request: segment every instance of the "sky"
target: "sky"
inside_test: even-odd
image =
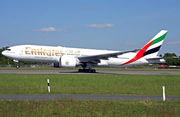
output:
[[[164,53],[176,53],[176,55],[180,56],[180,0],[0,0],[0,48],[8,46],[22,45],[26,44],[39,45],[60,46],[80,48],[98,49],[107,50],[115,50],[124,51],[137,49],[141,48],[161,30],[168,30],[168,33],[162,46],[159,53],[160,54],[164,55]]]

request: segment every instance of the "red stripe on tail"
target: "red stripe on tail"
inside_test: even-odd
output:
[[[127,62],[120,65],[125,65],[133,62],[143,57],[144,54],[149,47],[154,41],[155,40],[152,41],[144,46],[136,55],[136,56]]]

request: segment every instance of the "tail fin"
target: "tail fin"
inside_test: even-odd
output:
[[[121,64],[123,65],[131,63],[143,57],[149,58],[156,57],[163,42],[167,33],[167,32],[166,30],[162,30],[152,39],[138,52],[135,57],[125,63]]]
[[[153,57],[157,56],[157,55],[162,44],[164,40],[167,33],[167,31],[165,30],[161,30],[158,34],[145,45],[145,46],[141,49],[145,51],[143,51],[143,56],[142,57],[146,56],[148,59],[148,57],[152,57],[155,56]]]

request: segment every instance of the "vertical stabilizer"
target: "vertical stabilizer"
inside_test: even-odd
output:
[[[140,58],[144,57],[149,58],[156,57],[163,42],[167,33],[167,30],[162,30],[152,39],[138,52],[135,57],[123,64],[121,65],[125,65],[133,62],[140,59]]]
[[[143,55],[143,57],[148,57],[146,58],[150,57],[154,57],[157,56],[157,55],[164,40],[167,33],[167,30],[161,30],[158,34],[145,45],[142,49],[146,49],[146,50]]]

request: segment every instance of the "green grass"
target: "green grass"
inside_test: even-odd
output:
[[[77,75],[68,75],[64,74],[56,75],[39,75],[19,74],[0,74],[0,94],[108,94],[119,95],[123,94],[138,95],[162,95],[162,86],[166,86],[166,95],[180,95],[180,77],[175,75],[99,75],[95,74],[87,75],[89,74]],[[51,93],[47,93],[47,79],[51,80],[50,81]]]
[[[118,95],[122,94],[151,95],[162,95],[162,86],[166,86],[166,95],[180,95],[180,77],[175,75],[99,75],[95,74],[71,75],[62,74],[58,75],[46,75],[12,74],[0,74],[0,94],[114,94]],[[163,117],[176,117],[180,116],[180,101],[153,101],[148,99],[146,100],[127,100],[125,101],[121,100],[117,101],[113,100],[99,100],[95,101],[91,100],[82,101],[74,100],[56,100],[44,101],[46,100],[38,101],[22,101],[0,100],[0,117],[18,116],[91,116],[95,117],[114,116],[133,116],[137,117],[141,116],[144,117],[148,116]],[[47,79],[50,79],[51,93],[47,93]]]
[[[144,117],[148,116],[159,117],[179,117],[180,115],[180,101],[165,101],[167,102],[157,101],[146,100],[140,101],[134,101],[130,100],[126,101],[119,101],[101,100],[95,101],[89,100],[85,101],[69,100],[62,100],[40,101],[18,101],[0,100],[0,115],[1,117],[5,117],[30,116],[28,117],[35,116],[64,116],[69,117],[75,116],[80,117],[78,116],[95,117],[106,117],[104,116],[112,117],[116,116],[118,117],[120,116],[125,117],[123,116],[132,117]]]

